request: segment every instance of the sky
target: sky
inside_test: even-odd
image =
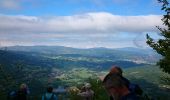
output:
[[[161,18],[164,13],[161,9],[161,4],[156,0],[0,0],[0,46],[13,46],[17,45],[30,46],[38,45],[59,46],[64,46],[78,48],[90,48],[99,47],[114,48],[133,47],[144,48],[148,47],[146,43],[146,34],[149,34],[156,39],[160,38],[157,34],[159,32],[156,26],[162,26]]]

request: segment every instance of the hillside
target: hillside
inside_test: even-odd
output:
[[[7,47],[4,51],[2,47],[1,49],[0,54],[0,63],[8,65],[9,64],[13,64],[17,62],[21,62],[25,64],[24,65],[45,67],[49,69],[52,67],[63,68],[68,68],[81,67],[90,68],[96,70],[106,70],[110,68],[110,66],[115,65],[122,66],[120,67],[126,68],[131,67],[142,66],[146,65],[153,64],[160,58],[160,56],[150,49],[127,48],[112,49],[104,48],[100,48],[80,49],[67,47],[57,46],[13,46],[11,47]],[[7,63],[4,62],[9,62]]]
[[[9,47],[5,49],[1,48],[0,53],[0,69],[1,67],[0,80],[1,84],[0,87],[6,87],[0,91],[9,91],[11,89],[16,89],[20,83],[24,82],[27,83],[32,90],[32,98],[39,98],[43,91],[44,86],[48,84],[52,84],[56,87],[59,85],[63,85],[69,86],[76,85],[80,85],[86,80],[90,77],[98,77],[106,74],[112,65],[116,65],[120,66],[125,70],[125,74],[128,78],[137,83],[141,85],[143,89],[144,89],[151,95],[156,96],[150,92],[155,89],[159,89],[159,92],[155,93],[157,94],[161,92],[164,93],[160,95],[166,95],[167,92],[160,89],[158,84],[162,84],[158,82],[159,78],[157,78],[162,74],[158,69],[154,71],[154,67],[146,67],[151,66],[158,60],[160,56],[155,54],[152,50],[148,49],[126,48],[113,49],[103,48],[80,49],[64,47],[38,46],[39,47],[33,46],[16,46],[14,47]],[[0,95],[0,96],[4,96],[3,92]],[[36,91],[40,89],[42,91]]]
[[[148,63],[154,63],[161,57],[158,55],[152,50],[148,48],[144,49],[136,48],[120,48],[116,49],[102,48],[98,48],[80,49],[67,47],[59,46],[13,46],[9,47],[6,47],[5,51],[6,50],[10,51],[29,52],[38,53],[40,54],[53,56],[66,54],[79,55],[90,57],[94,57],[103,58],[114,60],[125,60],[136,61]],[[2,47],[1,49],[3,49]]]

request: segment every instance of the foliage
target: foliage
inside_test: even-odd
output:
[[[102,84],[102,81],[100,79],[96,78],[90,78],[85,81],[89,83],[90,83],[92,88],[91,88],[94,92],[94,100],[108,100],[109,98],[107,97],[109,97],[107,93]],[[77,95],[77,90],[76,92],[72,91],[70,93],[70,99],[73,100],[80,100],[81,98],[81,97]],[[81,86],[77,86],[80,87],[81,89]]]
[[[153,100],[170,100],[169,92],[168,88],[167,88],[169,84],[165,83],[165,79],[162,78],[163,76],[166,77],[170,77],[170,75],[163,72],[159,69],[159,66],[142,66],[144,67],[140,67],[124,69],[124,76],[127,78],[133,83],[137,84],[143,89],[144,93],[148,95],[150,97],[155,99]],[[161,77],[163,80],[160,80]],[[167,80],[166,81],[167,83]]]
[[[170,84],[170,76],[168,75],[162,75],[161,78],[161,82],[166,85],[169,85]],[[170,86],[169,86],[169,87],[170,87]]]
[[[97,78],[96,79],[94,78],[89,78],[88,80],[89,82],[92,86],[92,90],[94,91],[95,95],[95,100],[108,100],[109,98],[107,97],[109,97],[105,89],[104,88],[101,80]]]
[[[17,86],[18,88],[18,84],[17,83],[19,78],[18,75],[14,75],[14,73],[9,73],[11,72],[7,69],[6,69],[4,65],[0,64],[0,84],[1,82],[0,87],[0,95],[3,95],[1,96],[0,96],[1,100],[2,98],[6,98],[6,96],[8,92],[14,90],[12,89],[16,89]],[[17,66],[15,71],[17,71],[18,74],[21,74],[20,69],[17,69],[19,67],[16,65]],[[11,69],[13,69],[12,66]]]
[[[165,72],[169,74],[170,74],[170,9],[169,4],[167,0],[158,0],[161,4],[162,2],[162,9],[160,9],[165,11],[165,14],[162,19],[163,23],[163,25],[166,27],[162,28],[158,26],[157,27],[160,32],[160,35],[164,38],[162,38],[157,41],[156,41],[147,34],[147,44],[155,50],[158,51],[156,52],[163,56],[163,58],[159,60],[160,61],[156,64],[160,65],[160,68]]]
[[[45,77],[41,78],[47,73],[48,70],[43,70],[45,69],[35,66],[33,67],[26,64],[21,59],[23,58],[19,55],[21,54],[17,54],[6,51],[0,51],[0,100],[5,100],[7,96],[7,93],[11,91],[17,91],[20,84],[25,83],[27,84],[29,88],[33,89],[35,91],[31,91],[31,95],[35,94],[39,94],[43,91],[39,91],[43,86],[39,79],[41,79],[41,81],[45,80]]]
[[[69,90],[69,96],[70,100],[80,100],[81,98],[81,97],[77,95],[80,91],[80,89],[76,87],[70,87]]]
[[[53,83],[54,87],[58,85],[62,85],[71,84],[68,86],[75,86],[75,85],[80,89],[81,86],[79,86],[80,80],[83,84],[84,81],[92,84],[92,89],[94,90],[95,94],[95,99],[98,100],[107,100],[108,96],[105,90],[102,86],[101,82],[98,78],[94,78],[95,75],[101,76],[105,74],[105,71],[104,71],[98,66],[97,65],[102,63],[104,66],[106,62],[111,60],[111,58],[94,57],[75,55],[66,54],[64,55],[55,55],[51,56],[47,54],[42,54],[27,52],[20,52],[6,51],[5,54],[1,50],[0,55],[0,63],[5,71],[5,75],[8,74],[16,79],[18,85],[22,82],[28,83],[28,85],[30,89],[31,94],[29,95],[31,99],[32,100],[36,100],[40,99],[42,95],[45,91],[45,86],[47,86],[48,80],[51,78],[55,80],[51,82]],[[153,76],[153,70],[149,70],[152,72],[148,74],[147,75],[144,72],[149,71],[145,68],[141,67],[136,67],[138,72],[140,68],[144,70],[143,71],[139,77],[136,78],[138,82],[140,82],[143,86],[147,86],[149,93],[149,89],[153,91],[152,93],[154,94],[156,89],[157,90],[161,92],[161,93],[156,93],[156,95],[161,95],[162,92],[163,91],[158,90],[160,88],[154,88],[154,86],[146,82],[147,83],[143,83],[142,84],[143,80],[140,81],[141,77],[140,76],[145,75],[147,76],[144,77],[148,78],[147,81],[150,80],[152,84],[153,83],[155,82],[151,80],[156,77],[155,73]],[[69,96],[72,100],[82,100],[77,95],[77,93],[73,93],[71,92]],[[8,81],[3,82],[1,81],[5,79],[3,76],[1,72],[0,73],[0,86],[7,83],[4,83]],[[133,71],[128,72],[133,74],[134,70],[134,65],[133,67],[131,63],[127,66],[132,67]],[[61,76],[67,79],[65,80],[67,81],[62,81],[65,79],[56,79],[56,77],[60,77]],[[4,100],[5,99],[1,97],[5,95],[6,94],[0,94],[0,100]],[[86,79],[93,76],[94,77],[87,80],[83,80]],[[128,57],[126,58],[130,57],[132,56],[126,56]],[[4,87],[9,86],[9,85],[4,86]],[[136,76],[138,75],[134,75],[132,76]],[[127,62],[125,65],[128,64]],[[13,83],[8,82],[11,84]],[[97,74],[102,74],[100,75]]]

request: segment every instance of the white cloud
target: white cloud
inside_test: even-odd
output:
[[[17,15],[15,16],[5,15],[1,14],[0,17],[0,41],[1,45],[5,46],[6,45],[59,45],[85,48],[90,47],[121,47],[132,46],[137,45],[133,43],[136,36],[138,34],[149,32],[155,32],[158,30],[154,27],[157,25],[161,25],[162,24],[160,15],[133,16],[122,16],[110,14],[110,13],[101,12],[99,13],[88,13],[79,15],[67,16],[40,17],[32,16]],[[140,45],[144,45],[137,41],[141,41],[144,39],[135,39],[135,43],[142,44]]]
[[[114,15],[109,13],[105,13],[101,12],[102,13],[88,13],[80,15],[66,16],[49,17],[47,18],[32,16],[18,16],[0,15],[0,33],[12,33],[10,34],[17,33],[22,33],[20,34],[27,33],[106,33],[125,32],[151,32],[156,31],[155,25],[161,25],[161,16],[157,15],[137,16],[124,16]]]

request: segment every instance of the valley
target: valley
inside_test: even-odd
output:
[[[2,91],[9,91],[11,89],[17,89],[18,85],[22,83],[27,83],[32,90],[31,97],[35,99],[40,97],[40,96],[44,91],[44,87],[50,84],[55,87],[60,86],[68,86],[66,87],[75,86],[80,86],[90,78],[94,79],[99,79],[107,74],[111,66],[114,65],[120,66],[124,71],[124,75],[130,80],[135,83],[139,84],[144,90],[148,94],[155,98],[164,97],[162,96],[167,95],[167,92],[162,89],[161,88],[165,85],[160,82],[160,77],[165,74],[159,70],[158,66],[155,66],[155,62],[159,60],[160,56],[150,49],[146,49],[128,48],[115,49],[102,48],[80,49],[65,47],[50,47],[42,46],[38,47],[36,46],[31,47],[18,46],[14,47],[9,47],[6,49],[1,48],[0,53],[0,65],[1,69],[0,82],[2,83],[0,86]],[[153,92],[156,88],[159,92]],[[1,95],[4,95],[3,92],[1,92]],[[37,91],[40,89],[42,91]]]

